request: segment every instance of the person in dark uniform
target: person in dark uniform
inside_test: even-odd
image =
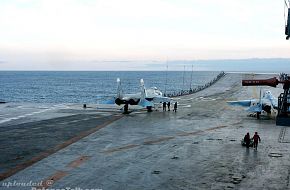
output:
[[[163,102],[163,111],[166,111],[166,102]]]
[[[170,100],[167,104],[168,110],[169,112],[170,110]]]
[[[175,102],[174,105],[174,112],[178,111],[177,110],[177,102]]]
[[[247,133],[244,138],[244,142],[246,143],[246,147],[249,148],[251,139],[250,140],[250,135],[251,134]]]

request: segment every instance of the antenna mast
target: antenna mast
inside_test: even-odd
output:
[[[166,60],[166,73],[165,86],[164,95],[166,95],[167,85],[168,69],[168,60]]]
[[[192,84],[193,70],[193,65],[192,63],[192,68],[190,80],[190,90],[192,90]]]
[[[185,65],[184,65],[183,78],[183,85],[182,90],[184,90],[184,86],[185,78]]]

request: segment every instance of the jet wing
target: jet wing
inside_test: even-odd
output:
[[[250,107],[252,102],[256,101],[254,100],[241,100],[239,101],[227,101],[227,102],[229,105],[238,106]]]

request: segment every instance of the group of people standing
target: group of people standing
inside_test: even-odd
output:
[[[168,109],[169,112],[170,110],[171,103],[169,102],[163,102],[163,111],[166,111],[166,105]],[[174,107],[173,111],[176,112],[177,110],[177,102],[174,103]]]
[[[244,140],[245,143],[247,148],[249,148],[251,143],[251,140],[253,140],[253,149],[254,147],[256,151],[257,150],[258,144],[261,140],[260,137],[256,131],[254,135],[251,139],[250,136],[249,132],[245,135]]]

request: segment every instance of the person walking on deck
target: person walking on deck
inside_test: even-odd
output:
[[[245,142],[247,148],[249,148],[251,139],[250,136],[250,135],[251,134],[247,133],[244,138],[244,142]]]
[[[250,147],[251,139],[250,133],[247,133],[244,138],[244,142],[246,143],[246,147],[249,148]]]
[[[177,110],[177,102],[175,102],[174,105],[174,112],[178,111]]]
[[[170,100],[167,104],[168,110],[169,112],[170,110]]]
[[[257,150],[258,144],[258,142],[261,142],[261,140],[257,132],[255,132],[255,134],[252,139],[254,140],[254,142],[253,146],[255,149],[256,150]]]

